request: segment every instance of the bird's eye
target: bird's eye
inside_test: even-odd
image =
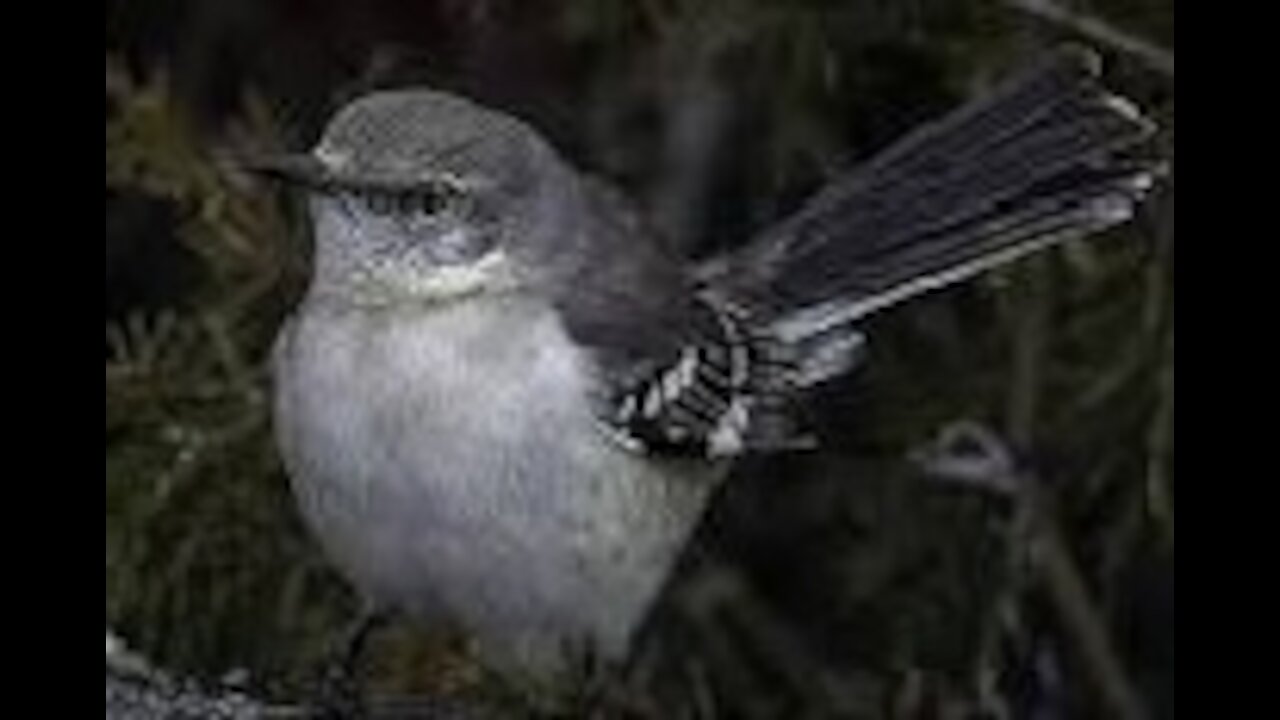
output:
[[[368,210],[377,215],[385,215],[397,210],[397,197],[395,193],[378,190],[363,192],[361,197]]]
[[[396,209],[398,213],[403,216],[417,212],[419,207],[419,202],[414,191],[398,193],[396,197]]]
[[[433,185],[418,186],[411,189],[386,190],[382,189],[367,189],[354,193],[360,202],[371,212],[378,215],[389,215],[394,214],[406,218],[414,216],[432,216],[438,214],[460,195],[459,191],[445,185]]]
[[[427,186],[418,188],[406,193],[406,205],[409,211],[426,215],[434,215],[444,208],[447,200],[446,191],[443,187]]]

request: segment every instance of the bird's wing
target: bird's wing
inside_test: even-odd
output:
[[[783,343],[752,316],[749,309],[707,287],[700,287],[689,273],[689,264],[663,245],[661,238],[647,228],[621,195],[602,185],[592,184],[588,217],[593,242],[580,274],[564,286],[566,295],[558,305],[569,335],[594,354],[601,387],[599,418],[626,446],[653,456],[716,459],[749,451],[776,450],[804,443],[793,404],[795,392],[825,356],[795,352],[806,345]]]
[[[563,296],[553,299],[569,335],[592,355],[599,388],[598,408],[600,423],[627,447],[651,455],[691,458],[733,454],[744,442],[747,418],[741,402],[761,373],[747,361],[751,348],[748,324],[732,316],[732,309],[699,292],[685,260],[668,248],[621,194],[594,179],[585,178],[584,232],[589,233],[592,242],[581,245],[586,256],[570,258],[579,265],[560,286]]]

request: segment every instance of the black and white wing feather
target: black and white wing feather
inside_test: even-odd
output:
[[[857,332],[843,332],[834,337],[788,338],[779,326],[758,322],[748,311],[710,293],[697,296],[702,329],[690,337],[669,362],[657,364],[616,385],[607,421],[618,439],[635,450],[668,455],[714,459],[734,456],[749,451],[774,451],[811,445],[798,420],[797,395],[830,377],[849,371],[860,357],[864,338]]]

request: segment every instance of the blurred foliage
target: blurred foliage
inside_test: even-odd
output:
[[[246,665],[271,676],[290,676],[301,656],[315,656],[324,633],[345,608],[344,595],[296,524],[270,434],[263,358],[280,315],[294,248],[275,198],[235,174],[192,127],[170,96],[165,73],[137,80],[107,58],[107,171],[108,205],[113,192],[139,194],[177,208],[172,240],[195,259],[202,275],[173,307],[155,311],[135,310],[108,321],[106,374],[107,500],[106,548],[107,616],[140,645],[176,667],[217,673]],[[260,102],[249,98],[243,121],[227,128],[229,144],[241,137],[268,144],[276,135]]]
[[[700,253],[733,242],[784,211],[828,176],[965,97],[1057,35],[998,3],[949,1],[583,0],[573,2],[287,3],[116,0],[107,9],[107,524],[107,621],[161,665],[207,678],[241,666],[270,691],[296,696],[356,603],[299,525],[271,439],[267,367],[272,334],[305,281],[306,251],[291,205],[235,168],[235,158],[307,142],[332,107],[363,87],[429,81],[521,112],[581,163],[615,178],[659,215],[671,208],[663,193],[696,198],[696,213],[672,211],[668,229]],[[822,398],[826,453],[750,462],[724,491],[642,641],[616,702],[653,717],[909,717],[1002,711],[1017,717],[1041,711],[1091,718],[1112,707],[1059,578],[1078,579],[1130,682],[1155,716],[1173,715],[1173,181],[1135,223],[876,318],[870,365]],[[937,482],[906,460],[910,451],[957,418],[972,418],[998,429],[1039,480],[1035,500]],[[371,659],[372,687],[453,695],[498,692],[462,651],[405,627],[381,638]],[[1172,3],[1159,0],[1096,0],[1088,9],[1172,48]],[[1108,69],[1165,124],[1172,155],[1173,87],[1116,57]],[[673,141],[692,100],[716,99],[700,116],[705,162],[691,165]],[[1065,537],[1065,567],[1051,572],[1028,549]],[[1022,525],[1030,501],[1039,530]]]

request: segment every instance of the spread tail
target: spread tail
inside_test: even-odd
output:
[[[1145,150],[1156,129],[1132,103],[1105,90],[1099,79],[1100,63],[1095,54],[1075,47],[1057,52],[987,94],[934,123],[923,126],[815,196],[794,215],[767,230],[743,248],[709,262],[702,270],[702,279],[717,292],[750,306],[777,340],[824,356],[806,376],[813,384],[848,369],[857,353],[840,363],[838,348],[851,347],[852,322],[918,294],[963,280],[1036,251],[1126,221],[1163,167]]]

